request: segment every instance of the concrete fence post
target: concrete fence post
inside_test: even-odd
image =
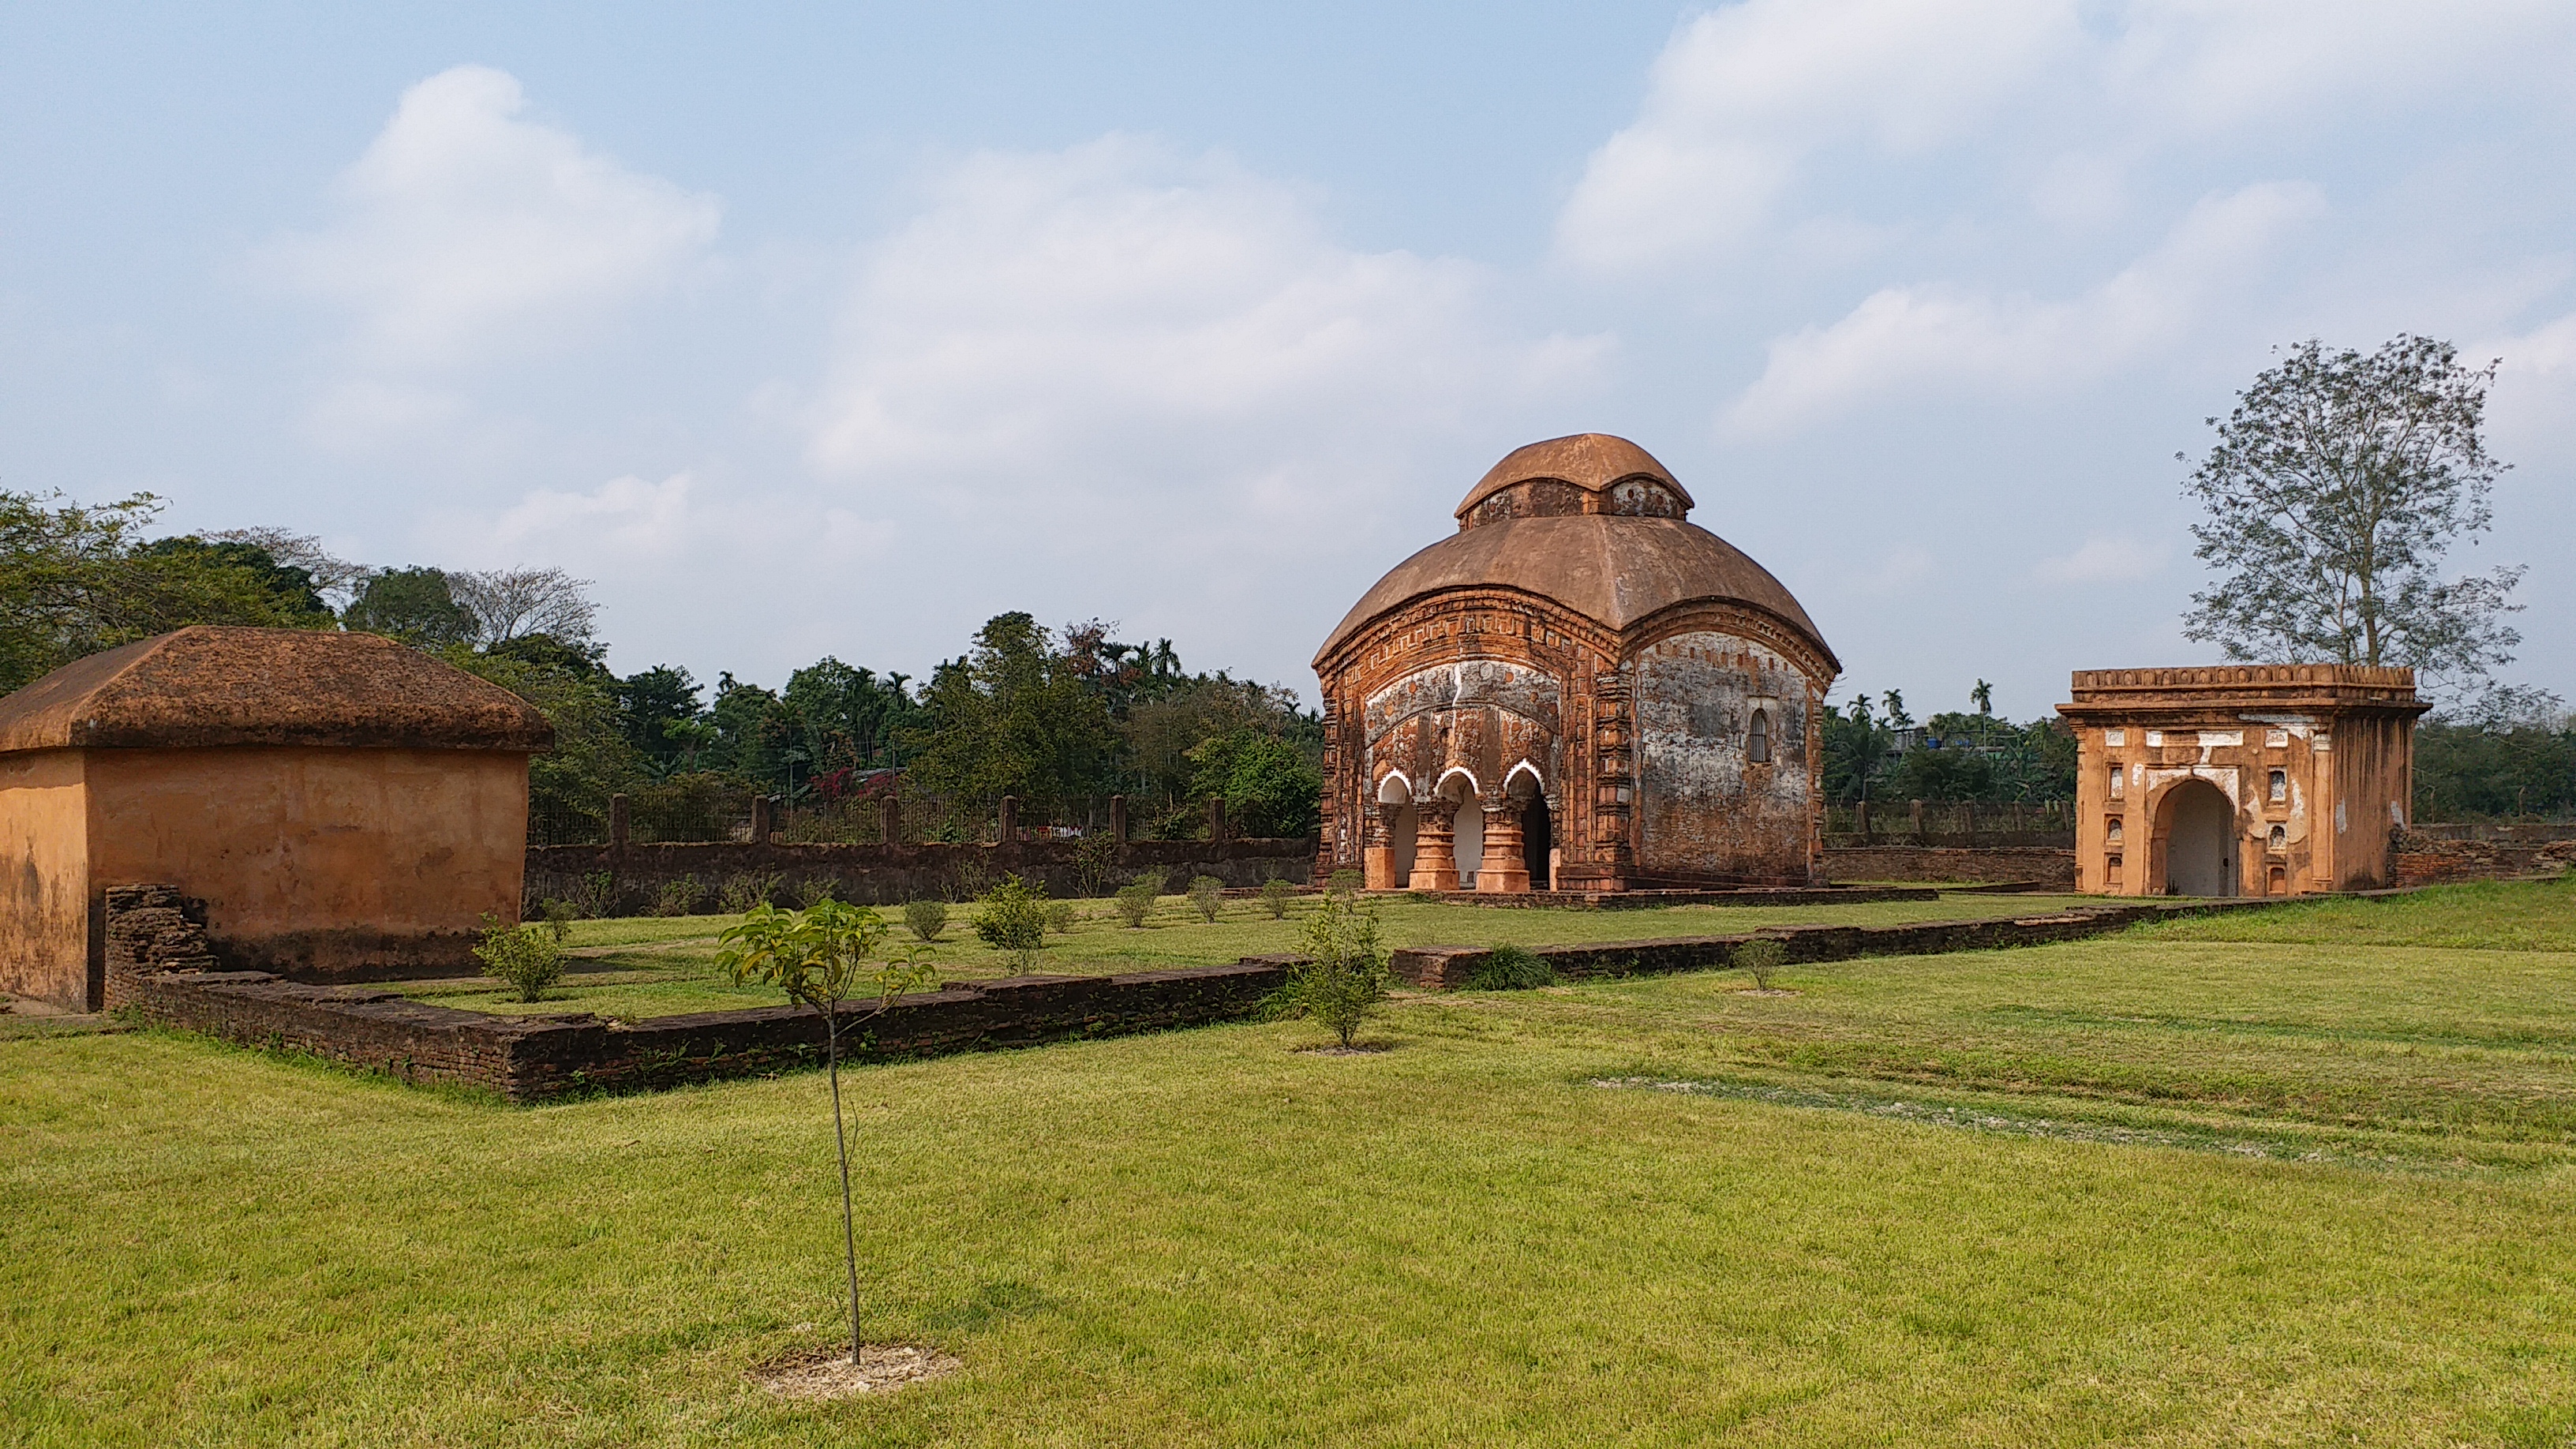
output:
[[[902,825],[900,799],[898,793],[890,792],[882,800],[880,806],[880,820],[883,843],[891,845],[900,843]]]
[[[1005,795],[1000,799],[999,810],[998,838],[1001,843],[1009,843],[1017,839],[1018,825],[1018,801],[1015,795]]]
[[[611,850],[621,851],[626,849],[629,841],[631,818],[629,799],[624,793],[615,793],[610,797],[608,816],[608,843]]]
[[[1122,794],[1113,794],[1109,800],[1109,831],[1112,843],[1123,846],[1129,842],[1129,827],[1126,797]]]
[[[756,795],[751,802],[750,840],[754,844],[768,844],[774,829],[775,815],[774,796]]]
[[[1865,846],[1868,842],[1871,826],[1869,804],[1865,798],[1856,803],[1854,814],[1854,831],[1861,836]]]
[[[1213,843],[1227,840],[1227,823],[1223,796],[1211,796],[1208,800],[1208,838]]]
[[[1909,820],[1910,832],[1917,846],[1925,845],[1925,802],[1919,799],[1909,801]]]

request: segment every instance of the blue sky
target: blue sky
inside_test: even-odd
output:
[[[559,564],[596,581],[617,668],[669,661],[773,684],[820,654],[922,674],[995,611],[1119,619],[1130,637],[1172,636],[1187,659],[1313,690],[1305,661],[1354,596],[1401,557],[1450,530],[1449,510],[1494,458],[1522,442],[1588,428],[1634,437],[1692,488],[1697,520],[1752,552],[1801,596],[1861,687],[1957,707],[1980,676],[2022,717],[2062,699],[2068,669],[2199,661],[2176,621],[2196,580],[2176,462],[2278,344],[2311,335],[2363,347],[2414,329],[2503,360],[2490,441],[2510,461],[2493,536],[2458,562],[2529,564],[2518,678],[2576,696],[2576,187],[2576,7],[2549,5],[1911,3],[1755,0],[1730,6],[549,7],[11,7],[0,25],[0,487],[167,494],[174,526],[286,525],[374,564]]]

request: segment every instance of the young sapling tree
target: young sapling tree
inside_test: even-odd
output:
[[[1327,894],[1321,909],[1306,918],[1303,934],[1304,960],[1292,968],[1287,982],[1272,998],[1272,1009],[1279,1015],[1311,1018],[1331,1031],[1345,1050],[1351,1046],[1359,1026],[1387,998],[1389,952],[1382,942],[1377,915],[1361,908],[1355,893],[1337,890]]]
[[[902,993],[936,985],[927,945],[886,951],[887,925],[876,911],[825,898],[800,911],[783,911],[764,903],[719,936],[718,964],[739,984],[764,984],[781,990],[792,1003],[814,1009],[825,1023],[828,1074],[839,1163],[848,1282],[852,1363],[859,1362],[861,1334],[849,1152],[838,1072],[839,1043],[848,1029],[881,1014]],[[846,1026],[842,1020],[842,1004],[865,993],[876,996],[875,1009]]]

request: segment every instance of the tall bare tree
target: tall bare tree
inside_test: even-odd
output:
[[[597,607],[587,594],[591,581],[573,578],[560,568],[550,567],[448,573],[453,598],[476,619],[478,643],[487,647],[527,635],[542,634],[569,642],[588,641],[595,627]]]
[[[2197,556],[2221,575],[2185,615],[2185,637],[2219,644],[2230,659],[2414,666],[2437,696],[2459,698],[2486,687],[2521,639],[2505,618],[2520,608],[2507,601],[2524,570],[2512,565],[2446,579],[2441,564],[2453,543],[2489,530],[2493,484],[2507,466],[2488,455],[2482,438],[2483,406],[2497,366],[2466,367],[2448,342],[2403,333],[2372,353],[2327,350],[2314,338],[2289,348],[2244,391],[2227,419],[2210,418],[2219,439],[2183,486],[2208,514],[2194,529]]]

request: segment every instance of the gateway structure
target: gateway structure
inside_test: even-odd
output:
[[[2392,883],[2391,833],[2408,822],[2414,720],[2431,707],[2416,700],[2412,669],[2304,663],[2075,672],[2072,702],[2058,706],[2078,739],[2077,876],[2081,891],[2116,895],[2273,896],[2383,887]]]
[[[1693,498],[1655,458],[1625,439],[1585,433],[1522,447],[1495,465],[1457,507],[1458,532],[1399,563],[1348,612],[1315,657],[1327,733],[1320,870],[1361,869],[1370,889],[1608,891],[1821,881],[1821,708],[1840,665],[1796,599],[1750,557],[1688,520]]]

